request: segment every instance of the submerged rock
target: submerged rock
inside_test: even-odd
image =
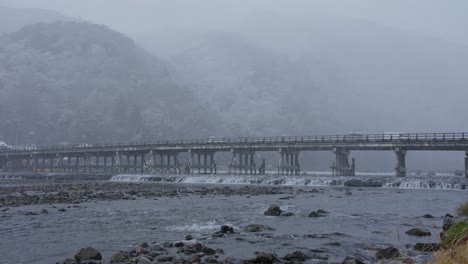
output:
[[[422,218],[433,218],[435,217],[430,214],[426,214],[422,216],[424,217]]]
[[[254,224],[250,224],[244,227],[244,231],[249,232],[260,232],[264,231],[265,227],[262,225]]]
[[[282,216],[286,216],[284,217],[292,216],[295,214],[291,212],[285,212],[280,215]]]
[[[413,228],[405,232],[406,234],[414,236],[431,236],[431,233],[427,230],[425,229]]]
[[[282,212],[282,210],[281,210],[279,205],[274,204],[270,206],[264,213],[264,215],[271,216],[280,216]]]

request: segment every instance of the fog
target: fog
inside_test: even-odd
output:
[[[338,134],[352,132],[374,133],[395,132],[437,132],[468,131],[466,119],[468,88],[468,2],[462,0],[442,1],[431,0],[357,1],[324,0],[320,1],[161,1],[87,0],[75,1],[53,0],[0,0],[0,64],[0,117],[5,121],[0,129],[0,140],[22,144],[50,144],[71,142],[136,140],[182,137]],[[416,167],[454,169],[454,160],[462,167],[461,158],[450,153],[415,155]],[[21,30],[22,26],[55,20],[72,21],[73,25],[48,24]],[[373,157],[368,169],[392,169],[393,161],[386,165]],[[77,51],[79,45],[90,46],[89,52]],[[45,44],[41,31],[53,40]]]

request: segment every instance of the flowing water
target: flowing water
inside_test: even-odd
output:
[[[51,205],[21,206],[0,213],[0,263],[56,263],[73,256],[81,247],[91,246],[99,249],[103,254],[106,264],[113,252],[131,248],[143,242],[181,241],[189,234],[215,248],[222,248],[227,255],[243,258],[251,258],[255,251],[271,252],[281,256],[296,250],[307,249],[323,249],[332,261],[342,262],[347,255],[360,255],[366,258],[375,254],[373,248],[391,245],[403,250],[407,245],[422,242],[437,242],[437,236],[440,230],[445,213],[453,213],[457,205],[468,200],[467,179],[458,177],[410,177],[403,179],[385,176],[334,177],[320,176],[205,176],[179,175],[160,176],[140,175],[119,175],[113,177],[112,181],[128,181],[157,186],[162,182],[200,188],[212,186],[239,188],[245,185],[275,185],[290,189],[291,194],[241,196],[201,195],[194,193],[188,196],[116,201],[103,201],[84,203],[76,207],[70,206],[66,212],[59,212]],[[253,223],[272,227],[261,234],[241,232],[227,237],[212,239],[211,235],[224,224],[232,225],[238,232],[242,227]],[[266,216],[262,213],[272,204],[278,204],[284,210],[294,213],[291,217],[278,217]],[[404,233],[413,227],[427,228],[433,234],[428,237],[412,237]],[[379,183],[381,187],[368,188],[351,186],[350,180]],[[321,208],[329,212],[328,216],[316,218],[307,217],[310,212]],[[50,214],[26,215],[17,212],[38,211],[46,208]],[[435,218],[423,218],[423,214],[431,214]],[[414,258],[422,261],[426,256],[422,255]],[[60,209],[68,205],[57,205]]]

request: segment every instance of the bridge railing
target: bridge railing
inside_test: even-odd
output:
[[[312,143],[318,144],[343,142],[382,143],[397,143],[427,141],[463,141],[467,140],[468,133],[395,133],[369,134],[352,133],[341,135],[325,135],[303,136],[284,136],[262,137],[215,138],[181,139],[169,140],[147,141],[135,141],[115,143],[74,144],[47,146],[9,146],[0,150],[0,152],[38,151],[69,150],[95,149],[116,148],[121,148],[131,150],[132,148],[158,146],[168,146],[168,147],[180,145],[186,146],[197,145],[256,144],[272,144],[287,143],[291,144]]]

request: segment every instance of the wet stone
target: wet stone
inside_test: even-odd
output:
[[[380,250],[376,252],[375,257],[380,260],[381,259],[394,259],[400,257],[401,254],[400,254],[399,250],[393,247],[389,247]]]
[[[116,264],[121,262],[125,262],[130,258],[130,254],[124,251],[119,251],[121,252],[118,252],[113,255],[112,256],[110,260],[110,264]]]
[[[427,230],[425,229],[413,228],[405,232],[406,234],[414,236],[431,236],[431,233]]]
[[[94,248],[90,247],[86,247],[88,248],[82,248],[75,256],[75,260],[79,261],[88,260],[102,260],[102,257],[100,252]]]

